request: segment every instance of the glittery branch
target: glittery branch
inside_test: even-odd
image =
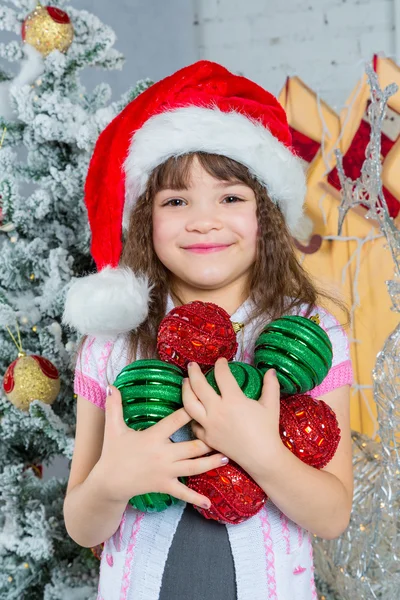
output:
[[[342,189],[342,199],[339,209],[339,219],[338,230],[340,235],[344,219],[349,209],[361,205],[369,207],[365,217],[377,221],[388,242],[395,266],[396,276],[400,276],[400,233],[390,216],[382,188],[381,135],[383,121],[385,117],[388,99],[397,92],[398,87],[395,83],[388,85],[382,92],[376,74],[369,64],[366,71],[371,89],[371,102],[368,109],[368,119],[371,127],[370,140],[365,153],[366,157],[361,169],[360,177],[354,180],[345,175],[343,167],[343,155],[339,150],[335,150],[337,161],[338,174]],[[396,311],[399,304],[394,302]]]

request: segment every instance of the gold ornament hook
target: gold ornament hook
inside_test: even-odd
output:
[[[7,129],[7,127],[4,127],[3,130],[2,136],[0,142],[0,150],[2,146],[4,141],[5,136]]]
[[[27,355],[26,354],[23,349],[22,344],[19,326],[17,320],[16,323],[16,327],[18,339],[18,343],[13,334],[8,326],[6,326],[6,328],[10,336],[17,348],[18,352],[18,358],[24,357]]]
[[[232,322],[232,324],[235,334],[237,334],[240,330],[244,328],[244,324],[239,322]]]

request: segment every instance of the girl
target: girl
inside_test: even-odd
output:
[[[92,234],[92,252],[99,272],[78,280],[69,291],[63,320],[84,334],[76,371],[75,390],[78,395],[76,441],[64,511],[67,531],[78,544],[89,547],[105,542],[100,569],[99,600],[308,600],[316,597],[310,533],[330,539],[341,534],[348,524],[352,499],[352,476],[349,416],[349,390],[352,374],[346,335],[331,315],[317,304],[317,291],[295,258],[291,235],[301,220],[306,181],[299,161],[292,152],[290,132],[283,109],[272,95],[245,78],[234,75],[217,64],[203,61],[183,69],[148,89],[124,109],[99,137],[88,173],[85,197]],[[216,362],[216,375],[221,394],[215,394],[197,365],[192,363],[183,386],[183,407],[148,430],[136,432],[124,425],[119,391],[109,385],[124,366],[137,359],[156,357],[156,334],[161,320],[173,307],[196,300],[215,302],[229,313],[233,322],[245,324],[238,334],[239,348],[235,359],[252,363],[255,340],[266,322],[288,313],[318,316],[333,343],[333,365],[324,382],[310,393],[335,409],[342,435],[335,457],[322,472],[302,463],[282,443],[279,436],[279,384],[272,370],[266,374],[260,402],[246,399],[230,372],[225,358]],[[178,477],[205,472],[227,463],[228,457],[240,464],[269,495],[264,509],[240,525],[225,525],[203,518],[191,505],[209,506],[209,500],[179,482]],[[169,493],[183,501],[159,513],[141,513],[127,504],[131,496],[153,491]],[[212,448],[219,453],[207,456]]]

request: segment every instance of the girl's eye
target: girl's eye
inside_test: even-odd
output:
[[[164,203],[163,206],[180,206],[183,204],[179,204],[185,202],[181,199],[177,198],[173,198]]]
[[[226,196],[228,197],[224,198],[224,201],[227,201],[227,203],[233,203],[240,202],[244,202],[244,200],[243,199],[236,196],[230,195],[232,196]]]

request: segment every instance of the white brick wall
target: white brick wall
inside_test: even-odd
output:
[[[394,8],[395,0],[197,0],[195,25],[199,50],[199,57],[219,62],[234,72],[239,72],[276,94],[280,91],[287,75],[298,75],[334,108],[339,109],[343,105],[363,70],[363,61],[372,59],[373,53],[383,53],[394,58],[395,51]]]

